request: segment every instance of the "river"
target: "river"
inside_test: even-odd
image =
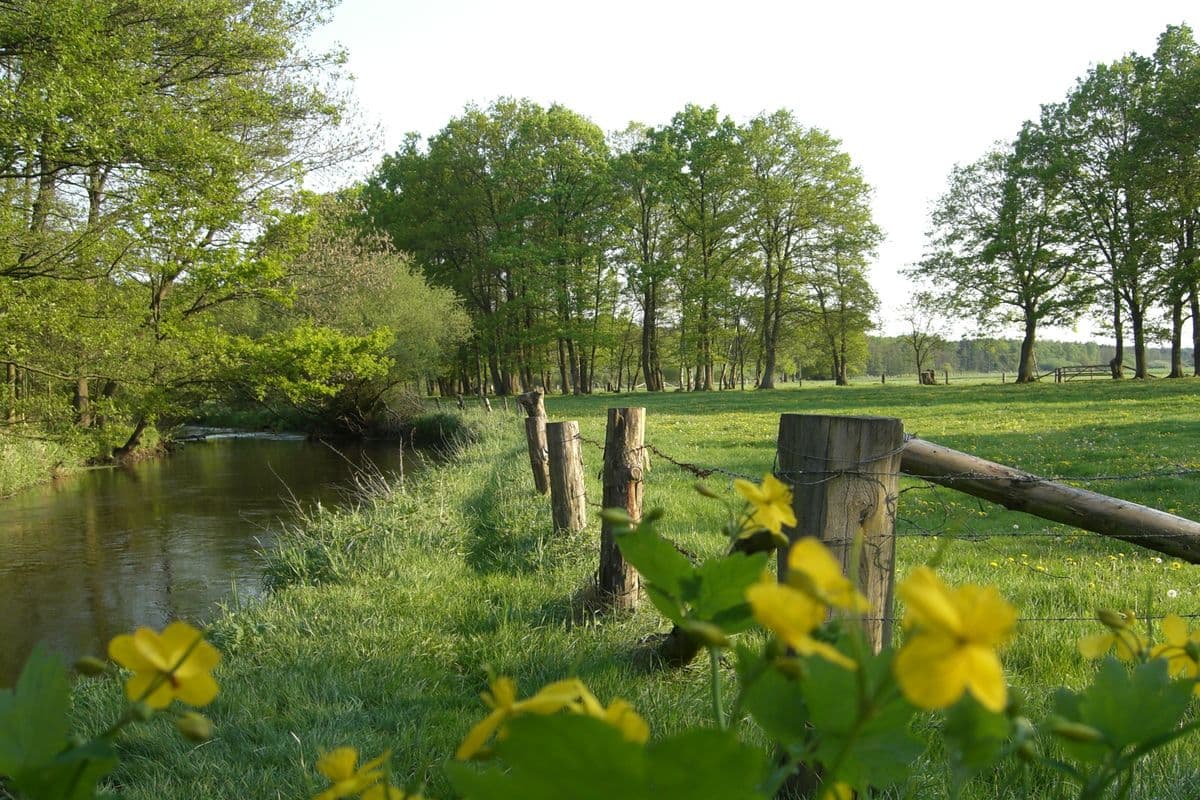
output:
[[[0,502],[0,686],[11,686],[28,654],[39,639],[71,660],[85,654],[102,655],[110,637],[143,625],[160,628],[171,619],[201,621],[236,590],[241,599],[260,593],[261,548],[270,548],[280,526],[294,516],[295,502],[302,506],[346,504],[347,488],[356,468],[373,464],[386,475],[401,470],[401,453],[397,443],[366,443],[332,448],[297,437],[212,437],[186,446],[167,457],[147,460],[125,468],[91,469]]]

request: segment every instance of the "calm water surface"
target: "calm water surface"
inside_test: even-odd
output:
[[[339,446],[337,453],[324,445],[298,439],[220,438],[190,444],[166,458],[148,460],[126,469],[94,469],[0,502],[0,686],[10,686],[35,643],[41,640],[70,659],[86,654],[101,655],[109,638],[143,624],[159,628],[170,619],[202,620],[236,588],[242,598],[260,591],[261,548],[269,548],[280,525],[293,517],[292,496],[304,506],[344,504],[355,466],[370,462],[386,473],[400,470],[400,448],[394,443]]]

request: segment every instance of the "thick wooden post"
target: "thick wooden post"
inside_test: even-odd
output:
[[[492,413],[492,407],[489,398],[485,395],[481,393],[479,397],[480,397],[481,405],[487,413]]]
[[[456,403],[459,410],[461,411],[465,410],[465,406],[463,398],[461,394],[457,394],[456,397]]]
[[[623,509],[635,523],[642,517],[645,412],[644,408],[608,408],[603,471],[603,507]],[[598,592],[601,602],[614,608],[624,610],[636,608],[640,597],[640,576],[634,567],[625,561],[617,545],[611,521],[603,520],[601,530],[600,557]]]
[[[581,530],[586,526],[586,503],[582,452],[578,423],[574,421],[547,423],[545,429],[548,454],[552,514],[555,530],[573,532]]]
[[[525,421],[525,426],[528,450],[535,488],[541,495],[550,494],[550,483],[546,433],[546,415],[541,392],[537,390],[520,395],[517,399],[518,405],[526,410],[528,415]]]
[[[876,652],[891,641],[894,576],[894,531],[901,453],[905,444],[901,420],[883,417],[783,414],[780,421],[777,457],[777,476],[793,489],[793,508],[798,521],[795,529],[784,529],[791,542],[808,535],[821,538],[841,563],[846,574],[855,579],[873,609],[863,618],[863,629]],[[780,575],[786,571],[786,554],[781,552]]]

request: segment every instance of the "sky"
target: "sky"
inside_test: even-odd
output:
[[[1037,116],[1041,104],[1061,100],[1091,64],[1112,61],[1131,51],[1149,54],[1166,25],[1200,22],[1200,7],[1192,0],[989,2],[814,2],[627,0],[504,0],[345,0],[312,41],[315,48],[338,44],[347,50],[358,106],[380,131],[376,157],[397,149],[407,131],[432,136],[469,103],[485,106],[500,96],[526,97],[541,104],[562,103],[611,132],[633,121],[662,125],[687,104],[714,105],[740,123],[763,111],[790,108],[802,124],[825,129],[838,138],[874,189],[873,214],[886,236],[871,267],[871,280],[881,298],[883,333],[896,334],[909,286],[899,271],[920,259],[931,205],[944,190],[952,166],[979,158],[994,141],[1011,139],[1024,121]],[[1047,331],[1057,338],[1093,338],[1086,321],[1072,331]],[[974,330],[959,324],[958,334]]]

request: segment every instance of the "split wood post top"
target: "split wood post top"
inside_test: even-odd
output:
[[[546,416],[541,392],[535,390],[518,396],[517,404],[526,411],[525,427],[528,450],[535,489],[538,493],[545,495],[550,493],[549,461],[546,436]]]
[[[901,453],[905,444],[901,420],[883,417],[783,414],[780,421],[776,476],[792,488],[797,527],[783,531],[792,542],[804,536],[818,536],[840,561],[847,576],[857,576],[858,587],[872,605],[863,622],[868,640],[877,651],[891,640],[894,579],[894,531]],[[785,556],[781,554],[780,572],[782,577],[786,568]],[[858,561],[852,564],[852,554],[858,551]]]
[[[645,408],[609,408],[608,412],[604,452],[602,508],[622,508],[635,523],[642,519]],[[612,523],[604,519],[601,528],[600,559],[598,586],[600,599],[616,609],[633,609],[638,605],[640,594],[640,576],[634,567],[625,561],[616,542]]]
[[[579,438],[579,427],[576,421],[546,423],[545,430],[548,453],[550,489],[554,530],[576,532],[586,527],[586,500],[584,484],[584,467],[582,457],[582,443]]]

